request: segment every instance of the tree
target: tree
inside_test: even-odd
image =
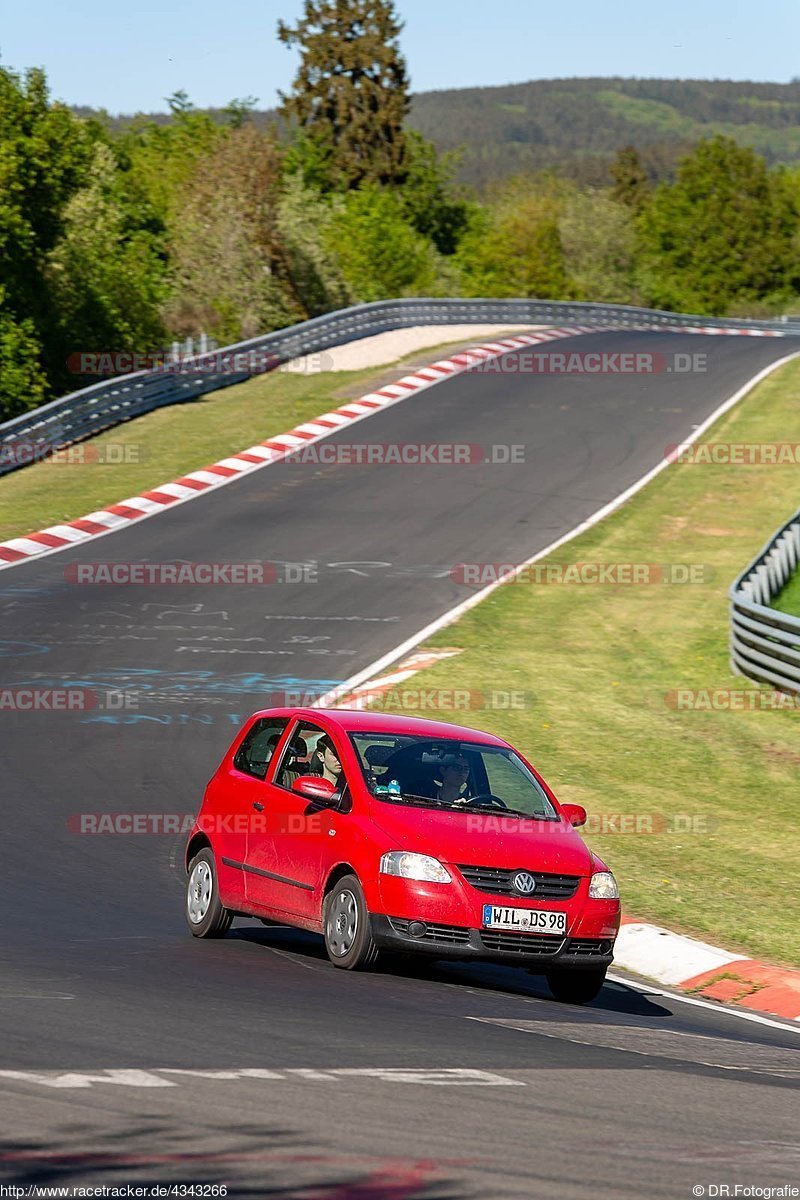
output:
[[[410,225],[404,214],[401,201],[396,194],[372,184],[350,193],[336,204],[329,234],[328,249],[336,258],[355,302],[366,302],[412,294],[429,293],[436,278],[436,260],[431,244]]]
[[[160,237],[139,223],[139,213],[129,210],[122,176],[111,148],[103,143],[97,143],[85,186],[75,193],[64,209],[64,233],[49,255],[47,276],[51,289],[51,304],[59,320],[63,358],[77,350],[110,351],[121,349],[145,352],[157,349],[163,342],[165,334],[160,312],[166,293],[166,270]]]
[[[699,314],[723,315],[731,309],[771,297],[792,295],[800,286],[800,267],[797,244],[798,206],[780,173],[769,171],[760,155],[724,137],[699,142],[694,152],[681,163],[675,184],[660,186],[640,216],[641,286],[651,304]]]
[[[468,202],[453,190],[452,179],[458,160],[458,155],[454,153],[438,156],[435,147],[414,129],[406,134],[407,171],[401,194],[404,211],[411,223],[418,232],[431,239],[439,252],[444,255],[453,254],[468,223],[470,210]]]
[[[618,202],[637,212],[642,208],[649,198],[651,190],[648,176],[638,152],[634,146],[628,145],[618,150],[610,170],[614,181],[613,198]]]
[[[353,304],[353,293],[345,278],[337,254],[336,213],[341,211],[343,203],[339,197],[323,197],[318,191],[304,183],[300,173],[289,173],[285,178],[277,207],[276,220],[285,255],[288,279],[294,299],[307,318]]]
[[[475,211],[455,257],[461,269],[463,294],[478,297],[503,297],[570,298],[570,285],[565,269],[559,224],[561,203],[557,187],[519,176],[504,186],[497,199],[485,209]]]
[[[44,403],[48,394],[47,380],[40,365],[42,348],[36,336],[33,322],[28,318],[18,320],[0,304],[0,421],[8,420]],[[0,290],[0,302],[4,293]]]
[[[305,0],[304,14],[293,28],[279,21],[278,36],[287,47],[299,46],[301,59],[291,94],[281,94],[283,116],[309,134],[325,156],[331,185],[340,190],[357,188],[363,183],[398,184],[406,178],[406,140],[403,127],[410,105],[406,67],[397,40],[402,27],[395,13],[392,0]]]
[[[61,234],[67,202],[81,184],[100,128],[73,116],[65,106],[50,103],[44,72],[31,69],[24,78],[0,67],[0,262],[2,266],[2,288],[0,292],[4,367],[14,364],[12,373],[3,384],[7,398],[16,385],[13,380],[28,380],[16,399],[22,411],[41,402],[44,377],[58,379],[61,368],[54,346],[57,315],[50,299],[45,272],[47,256]]]
[[[566,197],[558,225],[564,257],[564,265],[575,298],[581,300],[634,305],[640,301],[634,275],[636,235],[633,217],[629,208],[611,199],[608,193],[596,190],[573,190]]]
[[[180,218],[172,227],[170,251],[174,292],[165,314],[170,330],[180,336],[206,331],[228,344],[292,323],[305,314],[292,298],[281,238],[277,225],[277,211],[280,192],[280,153],[271,136],[248,124],[237,129],[227,130],[212,153],[200,158],[177,199]]]

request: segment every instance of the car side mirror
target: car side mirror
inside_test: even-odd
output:
[[[307,776],[300,776],[294,780],[291,786],[291,790],[310,800],[326,805],[331,806],[338,802],[338,793],[335,785],[332,781],[320,776],[309,775]]]
[[[574,827],[586,825],[587,815],[585,808],[581,805],[569,803],[565,803],[561,805],[561,810],[562,816]]]

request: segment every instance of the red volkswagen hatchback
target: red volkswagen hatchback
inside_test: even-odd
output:
[[[483,732],[421,719],[361,711],[277,709],[255,713],[238,736],[209,784],[186,850],[188,926],[195,937],[223,937],[235,915],[283,922],[322,934],[332,963],[348,970],[370,966],[382,948],[440,957],[515,962],[544,975],[557,999],[582,1004],[596,996],[606,975],[621,917],[616,881],[606,866],[589,850],[573,827],[585,823],[585,811],[577,805],[561,804],[535,769],[504,740]]]

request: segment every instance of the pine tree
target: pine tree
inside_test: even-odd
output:
[[[409,109],[408,76],[397,38],[402,28],[390,0],[305,0],[304,15],[293,28],[279,22],[278,37],[288,46],[300,47],[301,61],[290,95],[281,94],[283,116],[297,123],[324,154],[331,187],[344,190],[355,188],[363,183],[396,184],[404,183],[406,148],[403,124]]]

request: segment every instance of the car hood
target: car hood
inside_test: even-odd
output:
[[[480,823],[475,820],[477,813],[449,812],[399,806],[373,799],[371,806],[372,821],[396,844],[391,848],[427,854],[447,863],[504,868],[518,868],[586,876],[596,868],[591,853],[573,827],[563,821],[546,823],[482,813]]]

